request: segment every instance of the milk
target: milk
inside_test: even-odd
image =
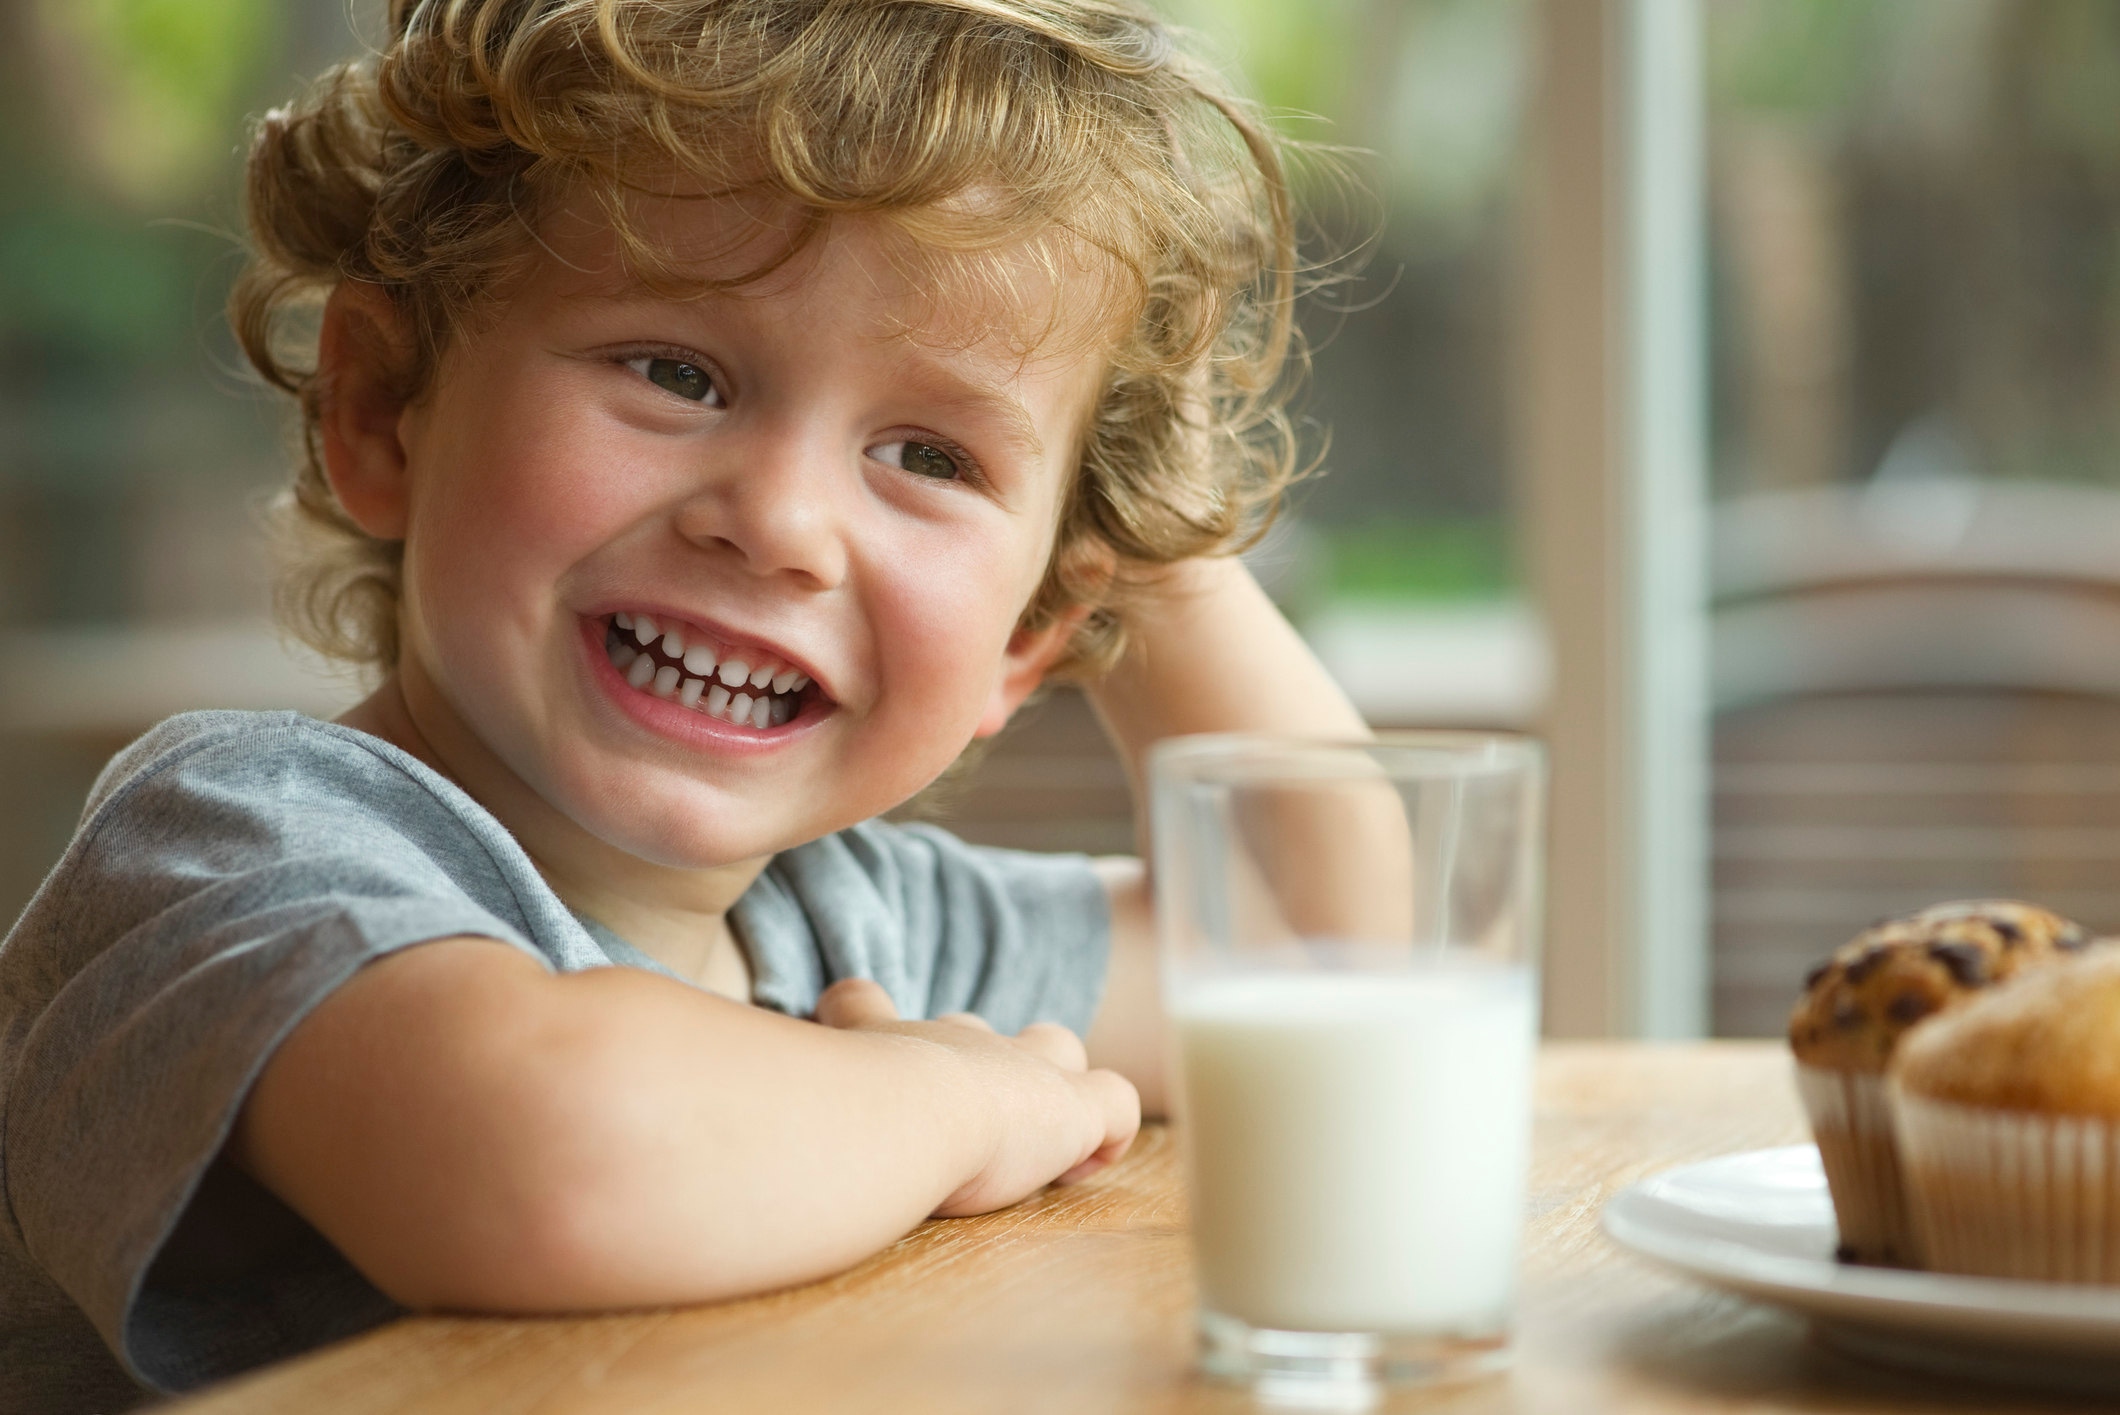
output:
[[[1487,1336],[1505,1330],[1512,1302],[1525,1195],[1536,1006],[1530,969],[1465,961],[1402,974],[1319,972],[1173,979],[1173,1012],[1182,1057],[1183,1109],[1202,1307],[1262,1328]]]

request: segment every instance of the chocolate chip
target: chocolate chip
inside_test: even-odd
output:
[[[1871,946],[1846,965],[1845,976],[1849,984],[1859,984],[1884,963],[1892,951],[1888,946],[1880,944]]]
[[[1832,964],[1830,959],[1816,965],[1805,974],[1802,984],[1802,989],[1807,992],[1813,989],[1826,975],[1830,971]]]
[[[1988,921],[1990,925],[2003,942],[2005,948],[2014,948],[2022,942],[2022,931],[2012,920],[1992,916]]]
[[[1908,1025],[1934,1012],[1938,1005],[1936,1001],[1919,993],[1907,992],[1896,995],[1887,1005],[1886,1014],[1893,1022],[1903,1025]]]
[[[1864,1020],[1863,1012],[1853,1001],[1844,999],[1836,1004],[1831,1019],[1834,1026],[1844,1030],[1851,1030],[1861,1025]]]
[[[1976,945],[1966,943],[1937,941],[1929,944],[1927,950],[1931,957],[1944,964],[1956,982],[1965,987],[1982,987],[1991,980],[1989,960],[1985,952]]]

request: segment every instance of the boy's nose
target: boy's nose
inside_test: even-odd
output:
[[[678,507],[675,517],[676,530],[694,544],[734,554],[750,572],[761,577],[789,576],[811,589],[832,589],[844,580],[848,565],[843,498],[847,495],[846,477],[836,469],[832,452],[792,435],[743,439],[740,445],[727,445],[698,490]]]

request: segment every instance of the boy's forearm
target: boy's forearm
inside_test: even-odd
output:
[[[993,1144],[987,1095],[959,1058],[929,1040],[901,1033],[840,1031],[708,995],[632,970],[609,969],[559,979],[577,995],[563,1005],[584,1010],[583,1026],[610,1023],[614,1074],[606,1078],[646,1123],[616,1127],[613,1144],[632,1147],[625,1158],[588,1155],[602,1195],[570,1305],[599,1308],[665,1301],[715,1300],[812,1280],[844,1269],[898,1238],[932,1213],[977,1171]],[[549,1304],[556,1289],[540,1279],[531,1305]]]
[[[237,1138],[236,1156],[320,1228],[389,1294],[414,1306],[504,1311],[578,1310],[708,1300],[796,1283],[842,1269],[898,1237],[941,1204],[983,1161],[988,1119],[976,1081],[945,1048],[905,1034],[837,1031],[728,1002],[631,968],[553,977],[498,943],[467,940],[425,946],[363,970],[297,1031],[256,1087]]]
[[[1217,731],[1252,731],[1348,737],[1369,735],[1361,715],[1239,560],[1227,557],[1185,562],[1173,567],[1133,620],[1128,652],[1114,671],[1089,689],[1089,696],[1124,757],[1140,820],[1146,817],[1144,758],[1155,741],[1178,734]]]

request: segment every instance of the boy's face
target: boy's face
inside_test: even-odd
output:
[[[408,702],[451,720],[421,724],[431,742],[452,738],[484,761],[451,763],[479,794],[517,797],[515,816],[544,809],[633,857],[690,868],[753,859],[881,813],[932,781],[976,734],[999,727],[1065,637],[1013,632],[1047,565],[1060,504],[1103,363],[1080,336],[1026,357],[1011,338],[1052,293],[1026,274],[1032,305],[932,339],[934,302],[892,263],[877,227],[845,220],[781,271],[740,293],[673,302],[626,284],[610,231],[577,216],[544,233],[549,255],[476,336],[451,347],[428,394],[402,416],[405,557],[401,673]],[[739,247],[709,273],[747,269],[775,235],[721,202],[671,202],[642,216],[643,233],[673,251]],[[561,820],[507,822],[549,848]]]

